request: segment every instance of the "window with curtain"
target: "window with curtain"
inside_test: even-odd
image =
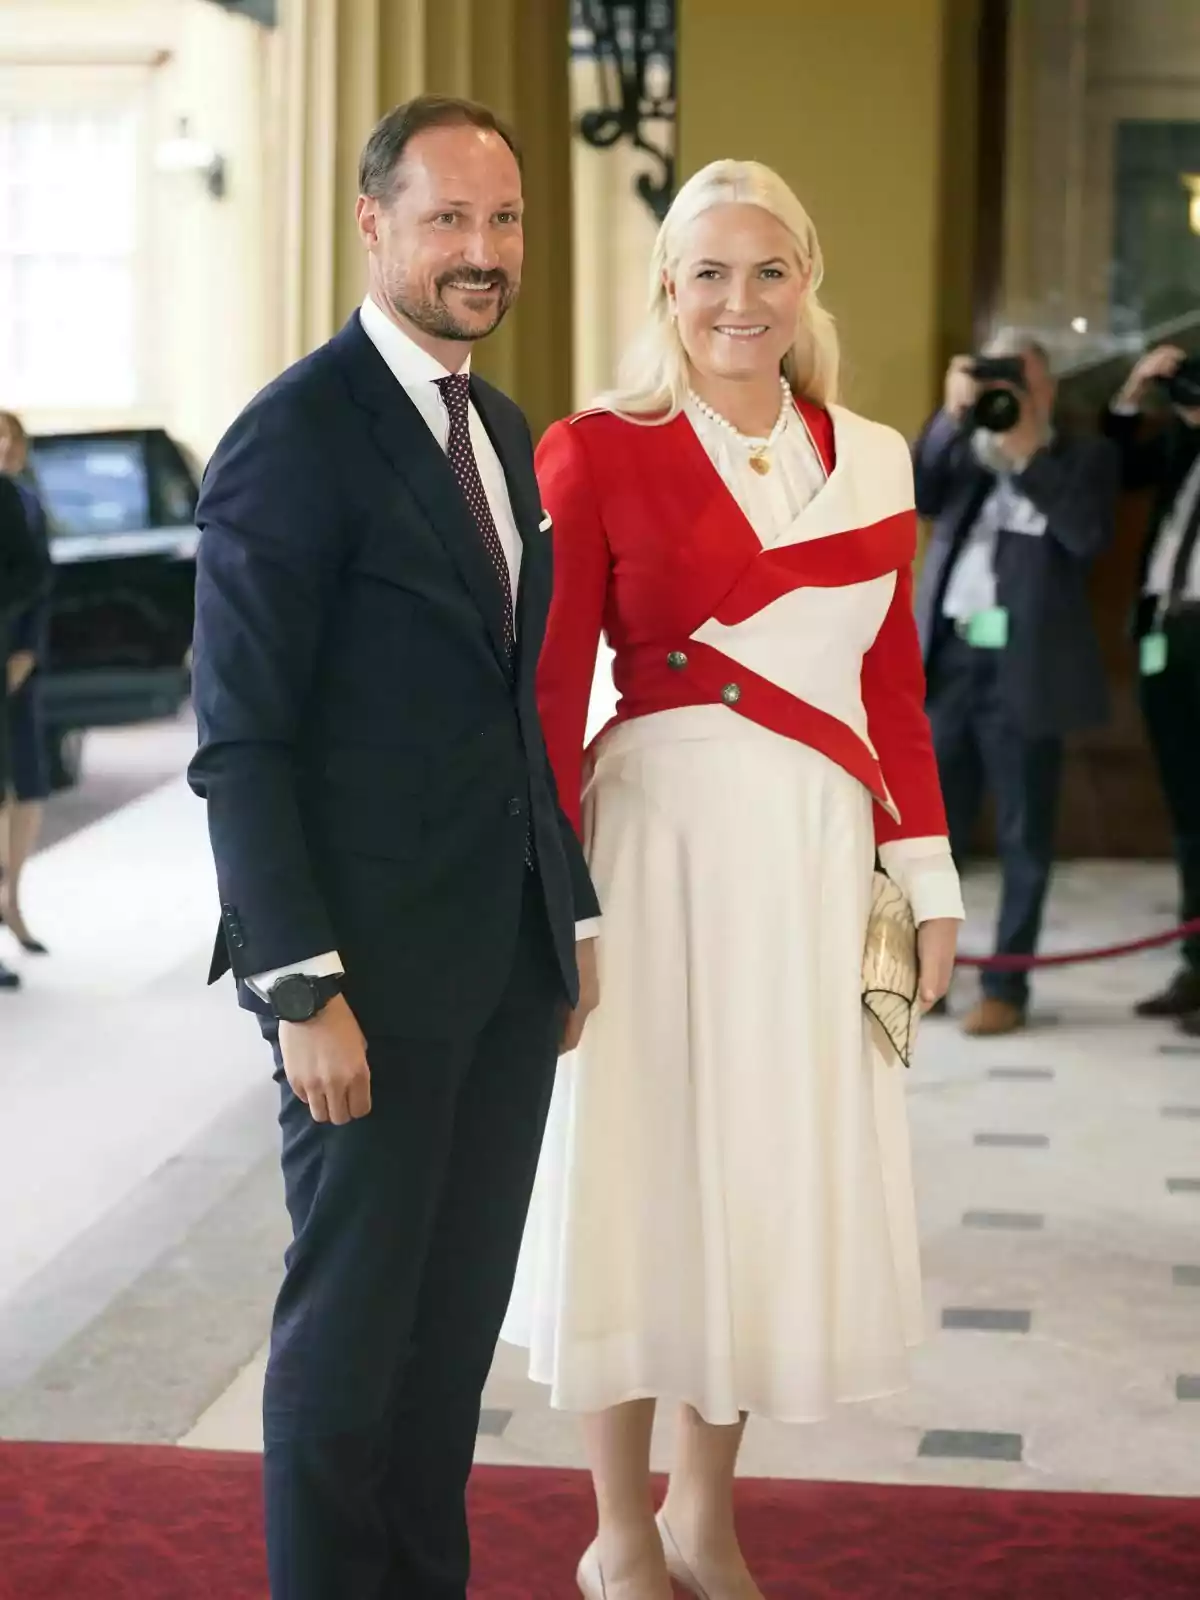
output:
[[[0,108],[0,406],[18,409],[113,409],[134,406],[140,398],[137,310],[139,164],[137,115],[121,109]]]

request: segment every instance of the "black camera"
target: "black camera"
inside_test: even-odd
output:
[[[1027,388],[1023,358],[1019,356],[1007,357],[975,357],[970,368],[971,375],[982,390],[972,407],[970,418],[972,425],[994,434],[1006,433],[1016,427],[1021,414],[1021,401],[1014,389],[1023,393]],[[984,387],[987,385],[1004,385],[1008,387]]]
[[[1174,373],[1159,380],[1165,389],[1168,398],[1173,405],[1189,409],[1200,408],[1200,357],[1187,357],[1176,369]]]

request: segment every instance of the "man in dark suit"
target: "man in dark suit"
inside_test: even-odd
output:
[[[1064,736],[1101,724],[1108,710],[1104,669],[1088,599],[1088,570],[1113,536],[1117,477],[1115,451],[1103,438],[1067,438],[1053,428],[1055,387],[1047,354],[1035,341],[1014,332],[994,340],[988,354],[1019,358],[1024,381],[1007,386],[1020,402],[1016,425],[1001,432],[978,426],[974,410],[980,391],[969,357],[954,358],[946,377],[944,405],[923,430],[914,451],[917,509],[934,527],[918,584],[916,610],[928,677],[928,708],[945,797],[952,848],[959,865],[966,859],[985,787],[994,797],[1002,889],[995,948],[1002,954],[1033,954],[1037,945],[1053,861]],[[981,1001],[965,1019],[964,1029],[975,1036],[1008,1033],[1025,1022],[1029,983],[1024,973],[986,971]]]
[[[194,675],[200,742],[189,777],[206,802],[222,906],[214,978],[230,965],[273,1047],[280,1090],[284,1180],[294,1236],[275,1313],[264,1400],[268,1564],[276,1600],[464,1600],[470,1563],[464,1504],[485,1381],[509,1296],[558,1053],[573,1046],[597,997],[593,935],[598,908],[580,845],[557,801],[539,727],[534,677],[551,590],[551,540],[537,490],[529,429],[516,405],[467,371],[471,343],[495,329],[518,290],[522,258],[521,177],[513,140],[488,110],[467,102],[425,98],[396,109],[373,132],[362,157],[357,219],[368,262],[369,296],[339,334],[260,393],[221,440],[201,488]]]
[[[29,524],[21,495],[13,481],[0,472],[0,804],[6,795],[9,783],[9,735],[6,708],[9,662],[12,646],[11,629],[16,618],[45,591],[49,579],[47,560]],[[14,990],[20,987],[20,975],[0,961],[0,990]]]
[[[1181,920],[1200,919],[1200,406],[1174,403],[1167,426],[1147,432],[1140,412],[1151,392],[1173,378],[1186,358],[1183,349],[1166,344],[1150,351],[1138,362],[1104,418],[1105,430],[1120,449],[1123,483],[1130,490],[1153,490],[1152,514],[1142,549],[1134,630],[1139,651],[1141,707],[1173,826],[1181,892]],[[1165,989],[1139,1002],[1135,1010],[1142,1016],[1176,1019],[1181,1031],[1200,1038],[1200,936],[1193,935],[1182,944],[1182,966]]]

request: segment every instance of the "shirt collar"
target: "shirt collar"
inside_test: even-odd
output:
[[[450,375],[447,368],[420,346],[385,314],[373,298],[367,295],[360,309],[360,321],[364,331],[374,345],[397,380],[404,387],[415,387],[424,383],[431,383]],[[465,375],[470,375],[470,356],[460,370]]]

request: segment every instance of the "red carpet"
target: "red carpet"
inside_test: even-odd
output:
[[[909,1596],[1007,1600],[1193,1600],[1200,1594],[1200,1501],[859,1485],[757,1481],[740,1485],[743,1539],[769,1600],[891,1600]],[[257,1457],[126,1446],[0,1444],[0,1597],[4,1600],[265,1600]],[[570,1472],[478,1469],[472,1491],[476,1569],[471,1600],[571,1600],[574,1561],[591,1532],[587,1479]]]

